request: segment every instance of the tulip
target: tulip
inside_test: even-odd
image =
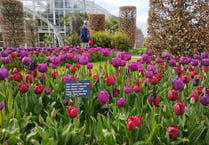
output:
[[[165,58],[169,58],[170,57],[170,53],[168,52],[162,52],[162,57]]]
[[[50,88],[46,88],[45,91],[46,96],[47,95],[51,93],[51,89]]]
[[[115,79],[112,75],[112,77],[107,77],[105,80],[106,84],[109,86],[110,86],[114,85],[115,81]]]
[[[8,77],[8,73],[7,69],[3,68],[0,68],[0,80],[3,80],[7,78]]]
[[[145,52],[148,56],[152,56],[153,54],[153,50],[149,49],[148,48]]]
[[[48,72],[47,71],[47,64],[41,63],[42,64],[38,64],[38,71],[42,73]]]
[[[127,95],[128,94],[131,92],[131,87],[127,85],[128,86],[124,86],[124,91]]]
[[[3,64],[9,64],[11,61],[9,57],[2,57],[1,59]]]
[[[200,79],[196,78],[193,78],[192,82],[193,84],[193,86],[198,86],[200,82]]]
[[[181,102],[175,102],[175,105],[174,103],[173,109],[176,115],[182,115],[184,112],[185,108],[185,104],[184,104]]]
[[[51,75],[53,79],[56,79],[58,74],[57,72],[52,72]]]
[[[155,61],[157,63],[162,63],[163,60],[160,58],[156,58]]]
[[[68,105],[69,101],[69,98],[65,98],[63,101],[64,106],[65,105]]]
[[[2,102],[0,102],[0,112],[2,110],[4,106]]]
[[[97,94],[97,98],[100,104],[103,105],[107,103],[108,103],[109,99],[109,96],[106,90],[102,90]]]
[[[22,61],[23,65],[28,65],[33,62],[32,58],[28,57],[23,57]]]
[[[138,70],[138,63],[136,62],[132,62],[128,64],[128,68],[133,72]]]
[[[117,105],[120,107],[124,107],[126,104],[126,99],[124,98],[119,98],[117,101]]]
[[[133,89],[133,91],[137,93],[138,92],[140,91],[141,86],[137,84],[134,84]]]
[[[78,114],[78,110],[76,106],[74,105],[70,106],[69,105],[66,109],[67,115],[68,113],[69,118],[73,118],[77,117]]]
[[[44,88],[44,85],[38,84],[36,84],[33,88],[35,94],[41,94]]]
[[[173,79],[172,82],[173,88],[176,90],[182,91],[184,88],[184,84],[182,79],[177,77],[178,78]]]
[[[176,65],[176,60],[174,59],[170,59],[169,61],[168,59],[168,63],[171,67],[175,67]]]
[[[169,100],[176,101],[178,97],[178,91],[173,89],[172,89],[168,91],[168,96]]]
[[[202,59],[202,65],[205,66],[209,66],[209,58],[204,58],[206,59]]]
[[[151,71],[147,71],[146,70],[145,75],[147,78],[152,78],[153,74],[153,72]]]
[[[168,131],[170,138],[176,138],[178,134],[178,128],[176,126],[172,125],[170,125],[167,130],[168,130]]]
[[[156,85],[159,81],[157,76],[155,75],[153,76],[152,76],[151,80],[151,84],[154,85]]]
[[[182,79],[184,83],[188,83],[190,80],[189,76],[185,74],[182,76]]]
[[[151,106],[159,106],[160,99],[157,95],[156,93],[151,93],[148,98],[148,101]]]
[[[132,118],[128,117],[126,121],[127,125],[127,128],[131,131],[135,130],[136,126],[136,125]]]
[[[92,69],[93,68],[93,64],[92,63],[88,63],[87,65],[87,69]]]
[[[12,67],[10,70],[11,75],[12,74],[16,74],[14,73],[20,72],[20,68],[16,67]]]
[[[207,93],[206,95],[201,97],[200,101],[203,105],[207,106],[209,103],[209,95]]]
[[[117,97],[119,94],[120,90],[119,90],[115,88],[112,90],[112,93],[113,97]]]
[[[20,83],[19,85],[18,83],[18,88],[21,93],[26,93],[28,90],[28,83]]]

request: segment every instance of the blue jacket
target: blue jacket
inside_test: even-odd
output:
[[[81,28],[80,33],[80,42],[89,42],[89,36],[87,28],[84,24]]]

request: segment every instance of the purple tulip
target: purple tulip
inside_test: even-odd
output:
[[[127,95],[128,94],[131,92],[131,87],[127,85],[128,86],[124,86],[124,91]]]
[[[121,66],[121,58],[117,57],[115,57],[110,60],[111,64],[115,67],[117,67]]]
[[[101,90],[97,95],[98,100],[101,105],[103,105],[107,103],[108,103],[109,99],[109,96],[106,90]]]
[[[201,81],[197,78],[193,78],[192,82],[193,84],[193,86],[198,86],[200,82]]]
[[[198,66],[199,64],[199,60],[197,59],[192,59],[191,61],[191,65],[194,66]]]
[[[170,53],[168,52],[163,52],[162,55],[163,58],[169,58],[170,57]]]
[[[190,63],[191,60],[192,59],[187,57],[181,56],[179,60],[179,63],[182,64],[186,64]]]
[[[74,61],[77,63],[79,63],[80,55],[75,55],[74,57]]]
[[[132,62],[128,64],[128,68],[133,72],[138,70],[138,63],[136,62]]]
[[[42,63],[37,65],[38,67],[38,71],[42,73],[47,72],[47,64]]]
[[[149,56],[152,56],[153,54],[153,50],[149,49],[144,52]]]
[[[155,61],[157,63],[162,63],[162,59],[160,58],[156,58]]]
[[[67,59],[66,54],[60,56],[61,61],[65,61]]]
[[[67,53],[66,56],[67,59],[72,59],[73,57],[73,53]]]
[[[50,64],[51,69],[56,69],[57,67],[55,64],[51,63]]]
[[[68,68],[70,68],[70,64],[69,63],[65,63],[65,67]]]
[[[125,60],[121,60],[121,64],[120,65],[121,67],[125,67],[126,65],[126,61]]]
[[[0,102],[0,110],[2,110],[4,106],[2,102]]]
[[[194,54],[193,57],[195,59],[200,59],[201,56],[197,54]]]
[[[65,98],[63,102],[64,105],[68,105],[69,101],[69,98]]]
[[[149,95],[149,99],[151,102],[155,102],[156,100],[157,94],[156,93],[152,93]]]
[[[182,91],[184,88],[184,83],[182,79],[178,77],[176,77],[176,78],[172,80],[172,84],[174,89],[177,90],[178,90]]]
[[[1,60],[2,58],[2,63],[5,64],[9,64],[11,61],[9,57],[2,57]]]
[[[23,57],[22,61],[23,65],[28,65],[28,64],[33,62],[32,58],[28,57]]]
[[[0,68],[0,80],[3,80],[7,78],[8,77],[8,73],[7,69],[3,68]]]
[[[132,56],[130,55],[125,55],[124,58],[125,62],[126,61],[132,60],[131,59]]]
[[[47,56],[46,59],[46,61],[51,63],[51,56]]]
[[[141,60],[142,62],[140,63],[147,63],[147,64],[151,62],[151,61],[150,57],[146,54],[144,54],[140,57],[142,57]]]
[[[201,54],[201,58],[208,58],[209,57],[209,53],[205,52],[202,52]]]
[[[117,101],[117,105],[120,107],[124,107],[126,104],[126,99],[121,97],[121,99],[120,97]]]
[[[93,68],[93,64],[92,63],[88,63],[87,65],[87,69],[92,69]]]
[[[101,49],[100,51],[103,56],[109,56],[109,55],[111,51],[109,48],[103,48],[105,49]]]
[[[51,93],[51,89],[50,88],[46,88],[45,91],[46,96],[47,95]]]
[[[209,103],[209,95],[205,94],[207,95],[201,97],[200,101],[203,105],[207,106]]]
[[[169,61],[168,59],[168,63],[171,67],[175,67],[176,65],[176,60],[174,59],[170,59]]]
[[[119,59],[124,60],[125,56],[125,51],[120,51],[118,52],[116,57],[121,58]]]
[[[82,65],[87,65],[89,61],[89,57],[88,56],[83,54],[84,55],[80,55],[79,59],[79,63]]]
[[[119,94],[120,90],[119,90],[115,88],[112,90],[112,93],[113,97],[117,97]]]
[[[205,66],[209,66],[209,58],[206,58],[202,59],[202,65]]]
[[[147,67],[147,71],[153,71],[151,72],[156,73],[157,71],[157,69],[155,65],[150,65],[150,63]]]
[[[51,64],[52,62],[55,66],[56,65],[60,64],[61,60],[61,57],[51,57]]]
[[[145,75],[147,78],[152,78],[153,74],[153,72],[151,71],[147,71],[146,70]]]

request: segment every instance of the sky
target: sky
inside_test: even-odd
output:
[[[95,3],[101,6],[107,10],[112,14],[116,16],[119,16],[119,7],[122,6],[136,6],[137,10],[136,22],[137,27],[141,29],[142,30],[144,35],[146,36],[147,34],[147,22],[149,7],[149,0],[95,0]]]

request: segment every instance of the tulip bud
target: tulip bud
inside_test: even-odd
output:
[[[39,115],[39,122],[42,126],[44,124],[44,120],[42,116],[41,115],[40,113]]]
[[[51,117],[54,118],[56,117],[56,111],[54,107],[51,113]]]
[[[195,104],[195,100],[193,96],[191,99],[190,97],[190,102],[191,104]]]
[[[166,105],[164,105],[163,110],[163,111],[165,114],[167,110]]]

